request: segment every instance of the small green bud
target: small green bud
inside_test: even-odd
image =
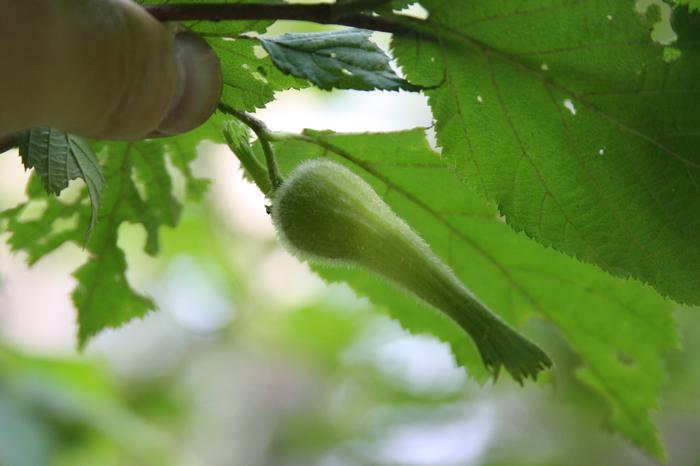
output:
[[[534,379],[539,371],[551,366],[551,361],[541,349],[518,333],[491,312],[465,287],[448,267],[432,252],[427,244],[402,220],[390,208],[365,181],[341,165],[327,160],[318,159],[303,163],[294,170],[274,194],[272,210],[272,218],[281,240],[288,250],[301,259],[328,264],[363,267],[399,285],[447,315],[469,334],[478,348],[485,366],[497,374],[502,365],[518,382],[529,375]]]

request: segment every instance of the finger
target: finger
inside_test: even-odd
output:
[[[221,92],[221,73],[217,57],[204,41],[188,33],[173,34],[172,29],[158,22],[136,4],[125,0],[0,0],[3,13],[0,25],[0,43],[18,44],[0,53],[0,62],[16,71],[13,78],[0,77],[0,99],[15,107],[15,113],[0,109],[0,133],[36,124],[41,124],[90,137],[109,139],[138,139],[152,133],[175,134],[197,127],[214,111]]]

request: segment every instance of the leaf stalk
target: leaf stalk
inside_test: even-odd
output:
[[[251,129],[257,136],[262,148],[265,158],[272,192],[281,185],[282,181],[277,164],[275,154],[271,142],[272,138],[271,133],[267,127],[262,121],[243,112],[241,112],[223,103],[219,103],[219,110],[236,118]]]

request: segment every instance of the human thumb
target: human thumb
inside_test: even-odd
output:
[[[220,97],[222,85],[221,71],[217,56],[202,39],[189,32],[178,32],[154,19],[142,8],[129,0],[0,0],[0,43],[5,44],[0,50],[0,136],[19,131],[33,125],[45,125],[84,136],[103,139],[138,139],[153,135],[177,134],[194,128],[206,120],[215,109]]]

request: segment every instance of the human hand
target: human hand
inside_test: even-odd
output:
[[[159,22],[131,0],[0,0],[0,137],[15,133],[34,125],[43,125],[84,136],[103,139],[141,139],[149,136],[177,134],[192,129],[205,121],[215,109],[220,97],[222,85],[221,71],[217,56],[203,40],[188,32],[175,33],[175,28]]]

